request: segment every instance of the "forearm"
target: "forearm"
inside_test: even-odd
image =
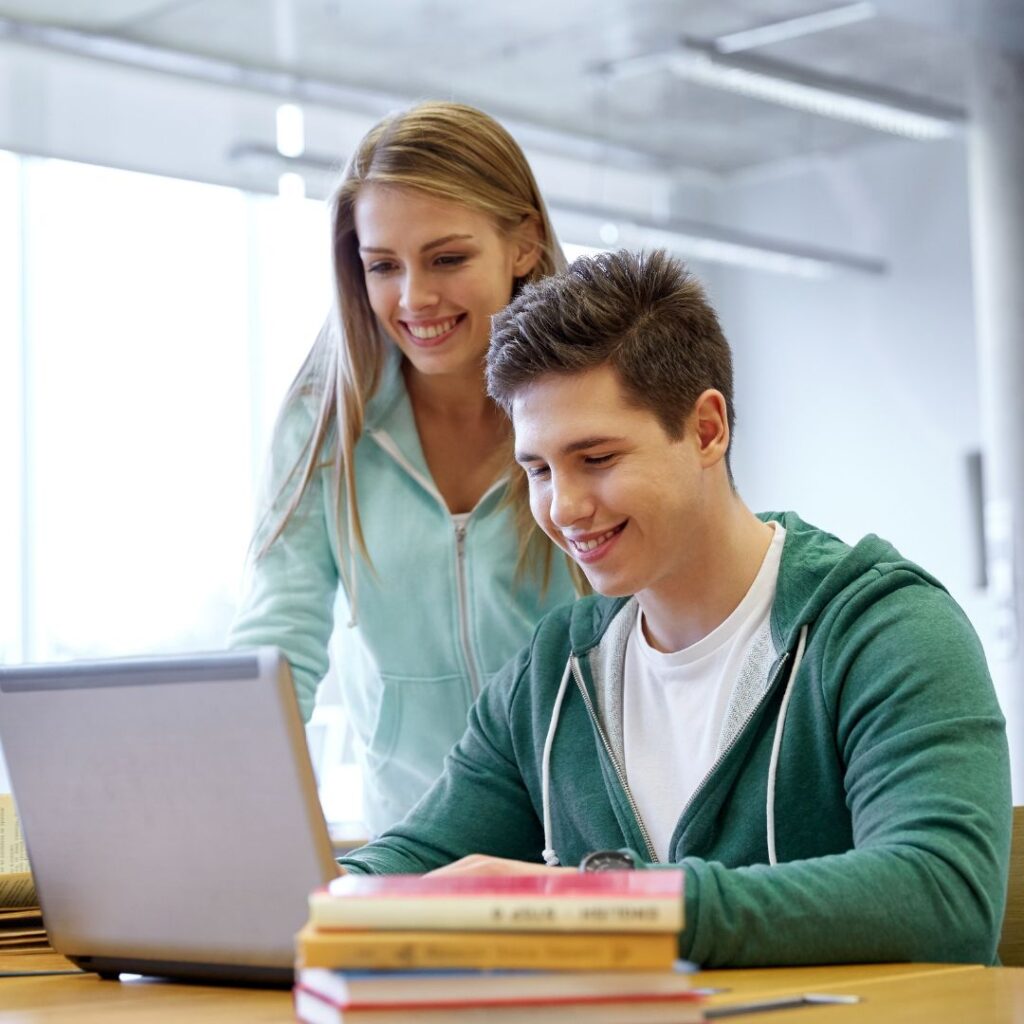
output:
[[[680,955],[706,966],[763,966],[785,964],[897,961],[992,963],[1000,922],[993,901],[963,878],[959,868],[918,849],[896,848],[864,850],[775,866],[761,865],[731,869],[717,863],[686,859],[686,926],[680,941]]]
[[[813,779],[795,774],[798,763],[787,766],[784,737],[774,811],[781,864],[730,868],[696,859],[683,862],[687,869],[687,917],[681,952],[700,963],[737,965],[898,960],[993,962],[1005,901],[1011,809],[1006,731],[978,645],[957,613],[931,615],[927,631],[896,607],[867,642],[849,634],[837,645],[842,671],[826,660],[821,669],[824,699],[833,717],[837,756],[844,767],[843,785],[850,826],[850,848],[835,847],[827,856],[801,855],[799,845],[787,856],[786,820],[804,837],[817,812]]]

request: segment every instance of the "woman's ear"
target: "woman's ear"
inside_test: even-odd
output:
[[[535,214],[527,214],[511,234],[513,262],[512,270],[514,278],[522,278],[532,271],[542,255],[543,241],[539,219]]]

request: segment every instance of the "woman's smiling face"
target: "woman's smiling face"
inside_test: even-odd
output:
[[[432,374],[480,375],[489,342],[491,317],[510,301],[514,280],[530,271],[539,257],[539,246],[530,231],[509,237],[488,215],[467,206],[437,198],[411,188],[369,184],[362,188],[354,203],[354,218],[369,303],[378,319],[417,373]]]

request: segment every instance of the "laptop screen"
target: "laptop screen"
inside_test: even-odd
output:
[[[0,668],[0,737],[52,946],[68,956],[137,971],[142,961],[155,973],[208,975],[209,965],[221,966],[229,978],[240,967],[291,968],[294,934],[305,921],[307,892],[336,873],[287,664],[274,648],[257,651]]]

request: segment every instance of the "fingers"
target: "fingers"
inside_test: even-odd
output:
[[[472,854],[443,867],[430,872],[431,875],[450,875],[504,876],[515,875],[544,874],[574,869],[570,868],[554,868],[544,865],[479,854]]]

